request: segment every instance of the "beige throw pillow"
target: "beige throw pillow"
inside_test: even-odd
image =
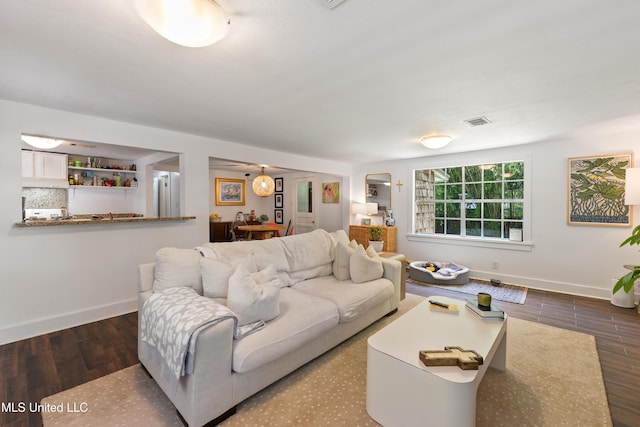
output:
[[[279,315],[279,296],[281,283],[274,265],[270,265],[260,272],[250,273],[242,262],[230,277],[229,282],[227,305],[238,317],[239,325],[243,325],[255,322],[260,320],[267,321],[271,320]]]
[[[202,284],[202,280],[199,261],[202,257],[200,253],[193,249],[183,249],[172,247],[166,247],[156,251],[155,258],[156,263],[153,290],[156,292],[175,287],[191,287],[201,295],[203,291]]]
[[[200,264],[202,275],[202,280],[203,296],[210,298],[227,298],[228,292],[229,280],[231,276],[236,270],[239,264],[243,264],[246,269],[251,273],[255,273],[257,269],[253,253],[249,253],[244,257],[238,258],[229,262],[221,261],[209,258],[200,258]]]
[[[351,278],[350,273],[350,259],[355,249],[358,245],[354,239],[348,245],[343,242],[338,242],[334,249],[333,274],[340,281],[348,280]]]
[[[382,261],[378,254],[372,248],[368,248],[366,251],[362,245],[358,245],[351,256],[349,269],[350,271],[351,280],[355,283],[362,283],[377,279],[383,276],[384,269],[383,271]]]

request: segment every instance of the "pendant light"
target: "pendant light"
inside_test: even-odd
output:
[[[261,168],[261,174],[254,179],[252,184],[252,188],[255,194],[261,197],[265,197],[269,196],[273,194],[275,189],[275,184],[274,179],[264,173],[264,167]]]

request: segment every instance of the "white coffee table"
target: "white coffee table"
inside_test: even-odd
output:
[[[386,427],[397,426],[420,426],[424,425],[461,427],[475,425],[476,411],[476,391],[489,365],[504,371],[506,360],[506,345],[507,319],[482,319],[464,307],[464,301],[438,296],[431,299],[459,306],[459,314],[454,314],[431,311],[427,299],[368,339],[367,377],[367,411],[374,420]],[[447,346],[457,346],[467,350],[474,350],[483,357],[485,363],[476,370],[463,370],[455,366],[440,366],[426,367],[419,359],[419,350],[442,350]]]

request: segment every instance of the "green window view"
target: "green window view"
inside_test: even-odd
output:
[[[509,237],[510,229],[523,229],[524,188],[524,161],[515,161],[502,163],[462,166],[434,169],[416,170],[414,175],[415,189],[415,213],[414,228],[416,233],[467,236],[504,239]]]

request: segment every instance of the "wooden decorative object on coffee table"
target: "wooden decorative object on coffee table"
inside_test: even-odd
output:
[[[425,366],[457,366],[464,370],[478,370],[478,366],[483,364],[483,357],[473,350],[464,350],[460,347],[453,346],[449,347],[445,347],[444,350],[423,350],[419,352],[419,357]]]

